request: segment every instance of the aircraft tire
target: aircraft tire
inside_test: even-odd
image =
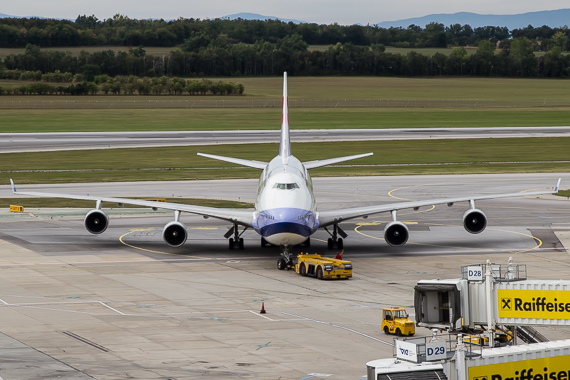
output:
[[[343,249],[343,240],[342,238],[338,238],[337,243],[337,249]]]
[[[285,260],[286,259],[280,258],[277,262],[277,268],[280,270],[284,270],[286,268],[287,264]]]
[[[240,250],[244,250],[244,240],[245,239],[241,238],[239,240],[239,248]]]
[[[334,249],[333,248],[333,242],[332,238],[328,238],[327,243],[327,248],[330,250]]]
[[[229,240],[229,249],[232,250],[234,249],[234,240],[235,239],[231,238]]]

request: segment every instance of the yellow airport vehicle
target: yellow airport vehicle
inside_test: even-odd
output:
[[[489,346],[489,338],[481,333],[476,335],[465,335],[463,339],[465,343],[482,346]],[[494,339],[495,343],[495,346],[503,346],[508,344],[512,339],[512,332],[510,331],[506,333],[499,329],[495,329],[495,335]]]
[[[403,308],[392,307],[383,309],[382,314],[382,329],[385,334],[394,334],[398,336],[405,335],[411,336],[415,334],[415,322],[408,320],[408,315],[405,309]]]
[[[24,212],[24,207],[22,206],[14,205],[10,205],[10,212]]]
[[[352,277],[352,265],[350,261],[323,257],[317,254],[297,255],[297,261],[295,265],[295,271],[303,276],[313,276],[319,279],[347,279]]]

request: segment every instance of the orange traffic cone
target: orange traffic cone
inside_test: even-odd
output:
[[[264,307],[264,302],[262,302],[262,306],[260,312],[260,314],[265,314],[266,312],[265,308]]]

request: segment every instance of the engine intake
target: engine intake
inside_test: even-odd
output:
[[[172,221],[165,225],[163,232],[163,238],[165,242],[169,245],[173,247],[180,247],[186,242],[188,234],[185,225],[177,221]]]
[[[87,214],[85,218],[85,226],[88,232],[92,234],[100,234],[104,232],[107,228],[109,223],[109,219],[106,213],[99,209],[94,209]]]
[[[484,231],[486,227],[487,223],[487,219],[485,215],[481,210],[475,209],[469,209],[464,213],[463,218],[463,222],[465,230],[472,234],[478,234]]]
[[[406,225],[399,221],[393,221],[388,223],[384,229],[384,238],[387,243],[392,246],[402,246],[408,241],[409,235],[409,231]]]

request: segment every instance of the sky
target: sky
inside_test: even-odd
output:
[[[451,0],[400,0],[396,1],[376,0],[216,0],[207,1],[201,0],[99,0],[95,1],[79,0],[25,0],[21,1],[4,1],[0,6],[0,13],[18,16],[36,16],[74,19],[79,15],[94,15],[101,20],[119,13],[135,19],[153,18],[174,19],[181,17],[188,18],[215,18],[242,12],[254,13],[281,18],[328,24],[336,22],[343,25],[347,25],[359,23],[364,25],[441,13],[471,12],[483,14],[516,14],[544,10],[570,8],[569,0],[481,0],[470,2]]]

